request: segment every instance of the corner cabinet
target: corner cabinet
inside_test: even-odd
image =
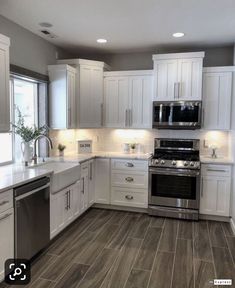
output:
[[[73,129],[77,127],[76,108],[77,102],[75,92],[75,83],[76,69],[68,65],[49,65],[48,68],[50,84],[49,85],[49,125],[51,129]]]
[[[159,54],[153,55],[154,65],[154,100],[159,101],[172,101],[189,100],[193,100],[197,101],[202,99],[202,74],[203,60],[205,53],[203,52],[194,52],[190,53]]]
[[[231,165],[221,165],[207,164],[203,164],[202,167],[201,186],[200,209],[200,214],[212,215],[219,216],[223,216],[227,217],[230,216],[230,211],[231,177]]]
[[[118,128],[151,128],[152,114],[153,79],[153,75],[152,70],[144,70],[142,71],[124,71],[108,72],[104,73],[104,79],[105,115],[105,127]]]
[[[4,35],[0,34],[0,132],[8,132],[10,129],[10,102],[9,83],[9,53],[10,39]]]
[[[203,128],[210,130],[230,130],[231,122],[231,116],[232,94],[233,71],[235,71],[234,67],[212,67],[208,68],[204,68],[203,73]]]

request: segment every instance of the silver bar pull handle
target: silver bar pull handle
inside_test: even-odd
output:
[[[12,215],[12,213],[8,213],[4,215],[0,218],[0,221],[5,219]]]
[[[178,100],[180,98],[181,92],[181,82],[178,82]]]
[[[82,179],[82,191],[81,191],[84,195],[84,176]]]
[[[174,86],[174,99],[176,99],[176,87],[177,83],[175,81]]]
[[[92,170],[92,162],[90,162],[90,179],[91,181],[93,177],[92,173],[93,175]]]
[[[133,200],[133,196],[129,195],[127,195],[124,197],[128,200]]]
[[[129,126],[128,125],[128,119],[127,121],[128,117],[128,110],[126,108],[125,115],[125,127]]]
[[[132,116],[132,111],[130,108],[129,113],[129,126],[132,126],[133,122],[132,124],[133,120],[132,122],[133,119],[132,118],[133,114]]]
[[[68,190],[65,195],[66,195],[66,203],[65,210],[68,210]]]
[[[68,108],[68,125],[70,129],[71,127],[71,121],[72,123],[71,118],[71,108]]]
[[[2,201],[0,204],[0,206],[2,206],[10,202],[8,201]]]
[[[204,182],[203,181],[203,176],[201,179],[201,198],[203,198],[203,186]]]
[[[207,171],[212,172],[228,172],[226,170],[222,169],[209,169],[208,167]]]
[[[101,126],[104,126],[104,111],[103,107],[104,107],[103,103],[101,103]]]

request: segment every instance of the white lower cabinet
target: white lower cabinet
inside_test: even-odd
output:
[[[200,198],[200,214],[212,215],[219,216],[224,216],[228,217],[230,213],[230,197],[231,191],[230,193],[231,187],[231,166],[223,165],[213,165],[209,164],[207,165],[202,165],[201,197]]]
[[[10,209],[3,211],[5,212],[0,213],[0,280],[1,282],[4,278],[4,264],[6,260],[10,258],[14,258],[14,209],[12,208]]]
[[[101,204],[110,204],[110,159],[108,158],[96,158],[95,163],[95,202]]]
[[[147,208],[148,204],[148,162],[143,160],[132,160],[116,159],[112,159],[111,162],[111,204],[114,205],[134,207],[141,208]]]
[[[51,239],[64,229],[68,225],[75,219],[77,218],[80,213],[80,183],[79,181],[74,184],[54,194],[51,194],[50,199],[50,237]]]

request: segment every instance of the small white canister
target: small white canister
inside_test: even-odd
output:
[[[123,146],[123,152],[126,154],[130,153],[130,144],[128,143],[124,143]]]

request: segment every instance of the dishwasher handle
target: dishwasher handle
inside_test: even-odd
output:
[[[32,181],[26,184],[20,186],[14,189],[14,196],[15,198],[19,196],[23,195],[29,192],[31,192],[38,189],[42,190],[44,186],[47,185],[49,186],[50,184],[50,178],[48,177],[44,177],[37,180],[33,181]]]

